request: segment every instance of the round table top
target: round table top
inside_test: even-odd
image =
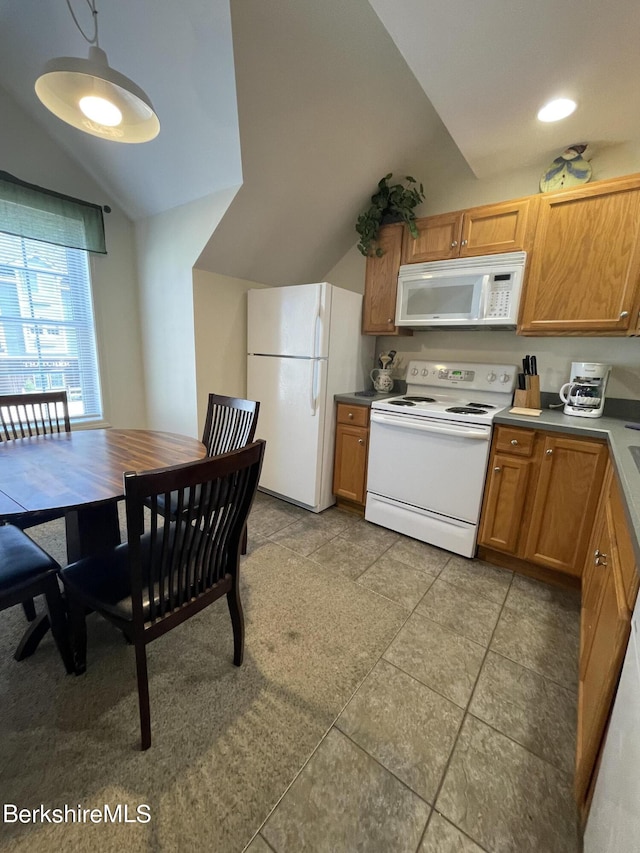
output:
[[[53,509],[66,509],[112,501],[124,497],[123,474],[128,471],[145,471],[197,460],[206,456],[206,448],[199,440],[177,434],[148,430],[109,429],[81,430],[0,442],[0,516],[10,519],[10,515]]]

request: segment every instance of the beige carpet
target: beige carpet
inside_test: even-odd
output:
[[[221,601],[148,647],[153,741],[150,751],[140,753],[133,653],[117,631],[95,615],[89,618],[88,672],[82,677],[66,676],[49,634],[32,658],[18,665],[12,653],[26,624],[20,607],[0,613],[0,801],[24,808],[74,806],[88,808],[129,804],[131,815],[140,804],[149,804],[152,819],[146,824],[0,824],[0,851],[114,850],[241,852],[406,618],[401,607],[350,581],[336,569],[325,568],[274,542],[264,541],[243,561],[242,584],[247,629],[245,663],[239,670],[232,665],[232,634],[226,603]],[[60,560],[64,557],[63,525],[57,522],[39,528],[35,537]]]

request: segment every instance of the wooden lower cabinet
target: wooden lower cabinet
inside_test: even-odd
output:
[[[573,585],[579,585],[606,464],[607,454],[606,443],[596,440],[521,428],[497,426],[494,433],[479,533],[480,556],[489,561],[519,569],[544,579],[567,583],[573,578]]]
[[[333,490],[338,499],[338,504],[357,510],[363,510],[366,500],[366,483],[369,429],[369,408],[365,406],[349,406],[345,404],[338,404],[335,443]]]
[[[629,637],[631,615],[638,589],[638,579],[631,537],[625,520],[618,483],[609,463],[606,475],[584,569],[582,602],[575,791],[578,804],[585,819],[607,724],[612,706]]]
[[[492,455],[481,534],[481,542],[489,547],[515,554],[522,523],[524,505],[532,463],[527,459],[498,454]]]

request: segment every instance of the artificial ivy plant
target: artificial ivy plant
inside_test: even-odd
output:
[[[414,209],[424,198],[424,192],[422,183],[418,187],[415,179],[410,176],[405,176],[406,186],[399,182],[390,186],[388,182],[393,177],[391,172],[379,181],[377,191],[372,195],[370,207],[359,216],[356,223],[356,230],[359,235],[358,249],[365,256],[382,256],[384,253],[380,246],[374,247],[380,226],[386,222],[395,221],[402,221],[406,223],[414,239],[418,237]]]

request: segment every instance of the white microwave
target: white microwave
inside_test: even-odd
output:
[[[404,265],[399,269],[395,325],[417,328],[439,328],[512,329],[516,327],[526,261],[526,252],[508,253]]]

